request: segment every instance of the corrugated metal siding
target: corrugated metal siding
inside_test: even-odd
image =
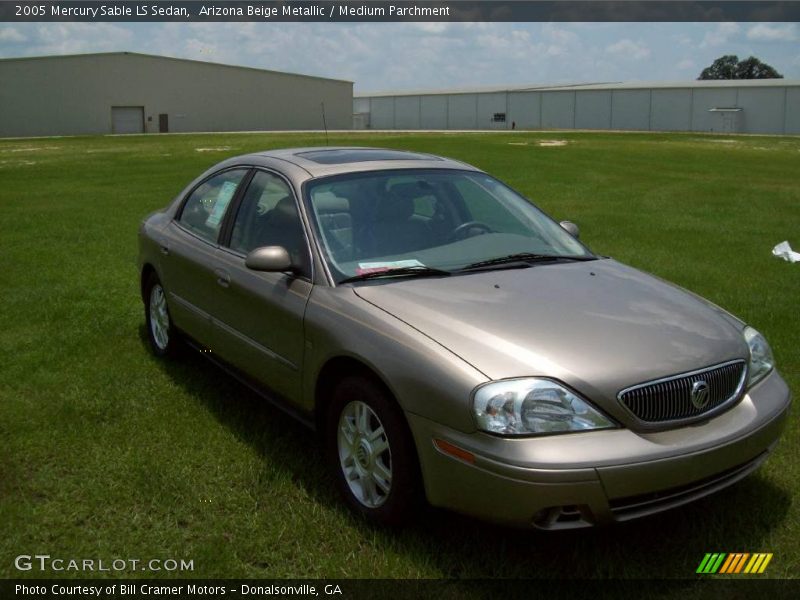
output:
[[[323,125],[321,103],[325,104],[327,126],[332,129],[350,129],[352,125],[353,94],[350,82],[132,53],[112,53],[12,60],[0,60],[0,136],[106,134],[112,131],[111,106],[144,106],[146,132],[158,132],[158,114],[168,113],[170,130],[174,132],[292,129],[321,129]]]
[[[732,82],[701,82],[683,87],[668,88],[665,83],[653,88],[626,85],[568,86],[531,91],[485,92],[450,94],[401,95],[394,97],[372,97],[371,102],[378,121],[372,118],[372,127],[376,129],[486,129],[511,128],[514,122],[518,129],[597,129],[723,132],[723,115],[708,111],[720,107],[737,107],[742,109],[737,118],[736,130],[743,133],[800,134],[800,86],[791,81],[781,86],[778,80],[768,80],[762,85],[752,81]],[[400,121],[389,114],[387,106],[397,107],[401,103],[409,108]],[[507,114],[505,123],[491,122],[492,115],[503,112]],[[413,118],[413,107],[417,107],[419,118]]]
[[[582,91],[576,93],[576,104],[575,127],[581,129],[609,129],[611,126],[611,113],[612,91]]]

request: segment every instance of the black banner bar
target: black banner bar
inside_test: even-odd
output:
[[[1,0],[0,5],[0,22],[215,22],[227,21],[296,22],[727,22],[800,22],[800,1],[794,0],[488,0],[415,1],[411,0],[346,2],[324,0],[286,1],[165,1],[161,0],[139,1],[25,1]]]
[[[271,598],[350,600],[389,598],[393,600],[461,600],[465,598],[502,598],[506,600],[547,598],[547,600],[614,597],[618,598],[659,597],[679,595],[691,598],[757,598],[768,597],[772,600],[793,599],[800,593],[800,580],[775,580],[743,575],[737,578],[698,577],[691,579],[655,580],[512,580],[504,579],[446,580],[345,580],[341,579],[249,580],[221,579],[217,580],[163,579],[159,580],[85,579],[0,580],[0,597],[4,600],[80,600],[91,599],[114,600],[249,600]]]

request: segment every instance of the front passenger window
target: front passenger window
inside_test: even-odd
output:
[[[246,169],[237,169],[224,172],[214,176],[199,185],[191,194],[185,203],[179,219],[181,224],[199,236],[213,243],[216,243],[225,212],[235,194],[237,188],[247,171]]]
[[[259,171],[253,178],[245,193],[234,222],[230,243],[230,248],[245,255],[256,248],[267,246],[282,246],[288,251],[293,263],[301,274],[306,275],[310,274],[308,249],[303,227],[291,189],[282,178],[267,172]]]

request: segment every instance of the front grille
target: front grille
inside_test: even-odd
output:
[[[640,420],[649,423],[659,423],[678,420],[691,419],[701,416],[737,399],[743,389],[746,370],[744,361],[735,361],[692,372],[681,374],[631,387],[619,393],[618,398],[628,410]],[[692,401],[693,385],[703,380],[708,386],[707,402],[698,408]]]

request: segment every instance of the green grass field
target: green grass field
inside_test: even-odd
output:
[[[659,517],[608,529],[554,535],[503,529],[441,511],[423,511],[416,526],[400,532],[377,531],[351,517],[341,505],[324,471],[312,434],[191,353],[176,363],[162,363],[147,352],[135,262],[137,227],[144,215],[165,205],[195,175],[225,157],[266,148],[325,144],[321,135],[228,134],[0,140],[0,577],[25,576],[13,567],[16,555],[42,553],[64,558],[181,558],[194,561],[193,577],[319,577],[442,578],[521,577],[570,578],[691,578],[705,552],[774,552],[766,577],[800,577],[800,432],[795,414],[774,456],[755,475],[717,495]],[[509,182],[556,218],[575,220],[591,248],[677,283],[716,302],[761,330],[772,344],[781,371],[795,392],[800,391],[800,268],[771,257],[770,248],[786,238],[800,250],[800,138],[707,136],[694,134],[518,133],[508,134],[332,134],[329,142],[410,149],[442,154],[470,162]],[[566,140],[561,146],[539,146],[539,141]]]

